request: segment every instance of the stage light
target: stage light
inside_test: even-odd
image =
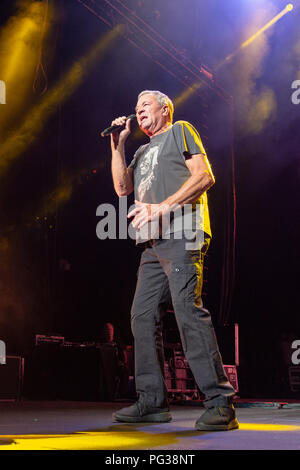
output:
[[[117,449],[121,450],[128,449],[134,450],[145,447],[176,444],[178,438],[172,433],[162,433],[156,434],[138,430],[132,429],[128,431],[122,427],[115,425],[110,428],[99,431],[77,432],[70,434],[38,434],[16,435],[10,435],[0,436],[1,446],[1,450],[49,450],[49,448],[56,450],[110,450]]]
[[[283,432],[300,431],[300,426],[298,425],[275,424],[259,423],[239,423],[239,428],[240,430],[251,431],[258,431],[279,432]]]
[[[223,66],[231,61],[242,49],[244,49],[251,44],[265,32],[269,28],[286,14],[294,8],[293,4],[288,3],[285,8],[270,21],[266,25],[261,28],[254,34],[250,38],[243,42],[240,46],[236,51],[229,55],[220,63],[214,69],[217,70]],[[196,83],[190,87],[186,88],[174,101],[174,107],[177,108],[190,98],[190,97],[197,89],[201,88],[201,83]],[[256,108],[262,110],[261,117],[258,124],[256,126],[257,129],[261,124],[266,109],[270,109],[270,106],[267,104],[271,101],[266,99],[263,95],[257,104]],[[136,131],[134,137],[139,137],[138,130]]]
[[[241,49],[246,47],[250,44],[264,32],[268,29],[286,14],[293,9],[293,5],[289,4],[277,15],[264,26],[257,31],[257,32],[241,45]]]

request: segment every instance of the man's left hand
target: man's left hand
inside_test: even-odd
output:
[[[132,224],[135,229],[140,230],[143,226],[152,221],[155,221],[162,217],[170,212],[170,206],[166,203],[154,204],[144,203],[140,201],[135,200],[135,206],[136,206],[133,210],[128,213],[128,218],[134,217],[132,221]]]

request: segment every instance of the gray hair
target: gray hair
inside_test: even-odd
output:
[[[146,94],[150,94],[150,95],[154,96],[160,106],[164,106],[167,105],[169,109],[169,120],[172,124],[173,119],[174,107],[172,100],[165,94],[157,90],[145,90],[138,94],[138,99],[142,96]]]

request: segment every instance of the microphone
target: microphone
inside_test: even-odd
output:
[[[122,128],[124,126],[122,125],[112,125],[101,132],[101,136],[103,137],[107,136],[116,131]],[[132,114],[128,116],[127,115],[126,120],[136,118],[136,115],[134,114]]]

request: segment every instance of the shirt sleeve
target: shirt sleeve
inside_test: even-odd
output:
[[[202,154],[206,156],[206,152],[202,143],[202,141],[198,132],[193,126],[193,125],[186,121],[177,121],[173,126],[175,137],[180,153],[185,157],[187,157],[196,154]]]

